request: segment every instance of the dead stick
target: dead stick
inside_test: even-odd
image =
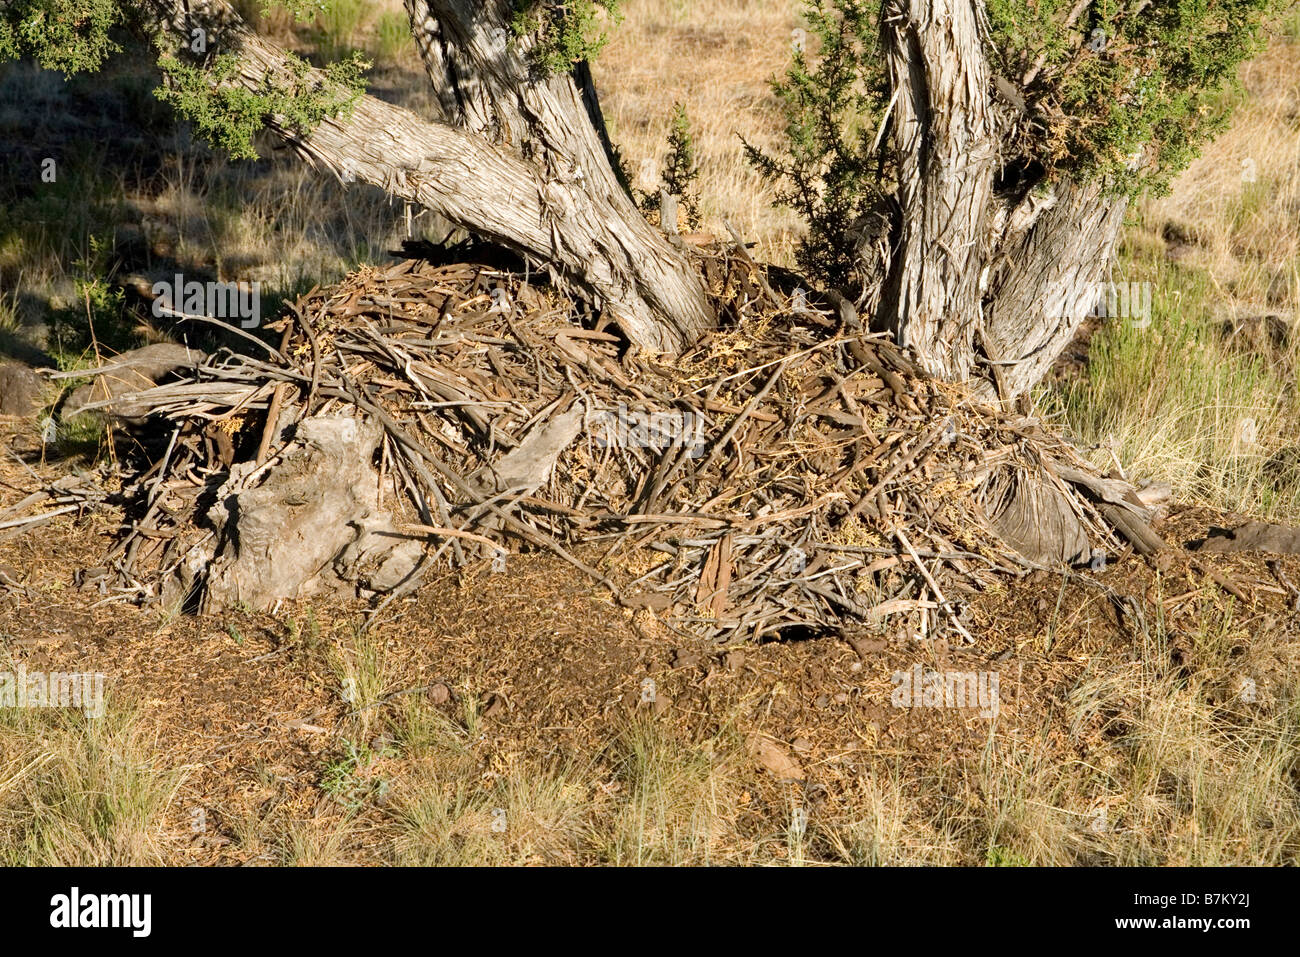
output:
[[[1196,560],[1192,560],[1189,564],[1194,569],[1206,575],[1226,591],[1245,604],[1252,604],[1250,597],[1243,589],[1232,580],[1215,569]]]
[[[936,582],[911,544],[904,532],[900,529],[895,529],[895,535],[911,557],[927,583],[934,593],[937,601],[949,614],[955,627],[961,633],[968,643],[974,643],[974,638],[962,624]]]
[[[275,385],[268,411],[266,423],[262,434],[256,458],[256,463],[259,467],[265,462],[273,440],[285,392],[289,384],[281,382]]]

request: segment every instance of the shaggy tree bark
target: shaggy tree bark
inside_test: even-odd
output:
[[[1020,162],[1006,145],[1019,121],[1016,88],[991,73],[985,53],[983,7],[981,0],[888,0],[883,8],[882,29],[894,95],[890,125],[899,174],[897,244],[885,261],[890,264],[876,324],[894,332],[900,344],[913,348],[927,372],[950,380],[971,382],[981,393],[1009,398],[1022,395],[1040,381],[1097,303],[1100,283],[1119,236],[1126,201],[1105,194],[1099,186],[1062,182],[1052,187],[999,164]]]
[[[892,331],[936,377],[968,382],[988,397],[1014,398],[1038,383],[1097,302],[1099,285],[1119,234],[1125,204],[1094,185],[1037,180],[1008,146],[1022,117],[1015,86],[992,73],[985,53],[983,0],[885,0],[881,27],[894,93],[887,126],[898,169],[897,215],[876,271],[882,276],[874,325]],[[510,0],[405,0],[411,27],[441,113],[427,119],[372,97],[362,97],[350,117],[326,120],[308,135],[273,123],[275,132],[310,160],[429,208],[457,226],[530,255],[587,292],[639,347],[659,352],[678,352],[714,323],[701,280],[683,253],[645,221],[618,180],[590,75],[580,63],[571,75],[541,76],[531,60],[530,40],[512,35]],[[194,25],[205,25],[220,47],[240,55],[239,83],[252,90],[289,70],[283,49],[248,29],[224,0],[143,0],[160,26],[187,40]]]
[[[533,60],[534,40],[515,36],[510,27],[514,4],[509,0],[405,0],[406,11],[427,74],[441,104],[443,120],[517,154],[543,172],[548,181],[570,184],[605,220],[621,226],[599,242],[601,258],[617,265],[615,271],[640,284],[652,280],[644,295],[659,302],[668,292],[674,315],[691,317],[672,337],[672,350],[657,340],[656,349],[674,351],[713,324],[701,285],[684,257],[647,223],[617,175],[615,158],[589,71],[584,63],[576,64],[571,74],[544,76]],[[648,329],[639,338],[662,340]]]
[[[1106,196],[1097,184],[1082,186],[1068,181],[1044,197],[1027,196],[1020,205],[1030,207],[1021,216],[1034,218],[1030,226],[1006,226],[996,240],[994,259],[987,268],[987,284],[981,339],[987,379],[1008,397],[1024,394],[1041,380],[1098,303],[1101,285],[1119,238],[1127,204],[1124,199]],[[1020,207],[1005,216],[1010,221]]]
[[[603,118],[586,66],[578,63],[572,75],[542,76],[532,61],[533,43],[528,37],[515,37],[509,25],[514,4],[509,0],[406,0],[405,6],[427,74],[443,108],[442,119],[508,147],[555,174],[579,177],[590,193],[615,206],[636,210],[615,175]]]
[[[974,355],[973,343],[981,312],[979,281],[983,226],[992,191],[996,158],[988,98],[989,72],[979,44],[975,7],[967,0],[889,0],[883,12],[889,46],[889,71],[895,94],[893,132],[900,173],[898,197],[903,222],[884,301],[889,311],[884,318],[896,333],[899,343],[915,350],[929,373],[959,382],[970,378]]]
[[[458,226],[539,259],[588,293],[641,349],[677,353],[714,323],[701,278],[684,256],[646,222],[620,188],[607,161],[594,162],[603,150],[578,86],[568,76],[542,81],[524,76],[525,64],[509,49],[501,15],[508,4],[489,4],[472,13],[468,3],[444,5],[456,16],[433,23],[426,16],[416,34],[428,59],[448,49],[445,30],[461,29],[446,78],[436,86],[451,123],[426,121],[409,111],[370,96],[362,96],[350,116],[325,120],[306,136],[273,120],[271,129],[311,161],[427,207]],[[268,77],[289,77],[285,50],[249,29],[225,0],[146,0],[157,26],[188,42],[195,27],[209,31],[209,47],[239,55],[238,83],[250,90],[261,90]],[[510,81],[537,92],[511,110],[505,96]]]

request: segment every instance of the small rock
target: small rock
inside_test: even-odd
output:
[[[1149,482],[1136,491],[1136,495],[1143,505],[1150,509],[1168,502],[1172,496],[1172,487],[1169,483],[1155,482]]]
[[[1300,529],[1257,521],[1252,521],[1230,529],[1215,528],[1202,540],[1194,546],[1196,550],[1211,553],[1245,552],[1254,551],[1278,554],[1300,554]]]
[[[812,751],[813,744],[805,738],[799,737],[792,742],[792,746],[796,753],[800,755],[805,755]]]
[[[427,696],[430,702],[435,705],[441,705],[446,703],[451,699],[451,694],[450,690],[446,684],[442,682],[438,682],[428,687]]]
[[[672,599],[670,595],[657,592],[652,592],[624,597],[624,607],[627,612],[634,612],[641,609],[649,609],[656,612],[664,612],[670,610],[672,606]]]
[[[847,639],[850,645],[859,656],[863,659],[883,652],[887,646],[887,641],[883,639],[872,639],[854,636]]]
[[[674,652],[672,663],[672,668],[677,669],[695,667],[699,666],[703,660],[697,652],[681,649],[679,649]]]
[[[44,385],[40,376],[33,370],[24,365],[11,362],[0,363],[0,415],[27,417],[37,414],[44,405],[43,393]]]
[[[780,780],[803,780],[805,776],[800,764],[779,745],[768,738],[755,734],[750,736],[748,743],[749,750],[760,766],[771,773]]]

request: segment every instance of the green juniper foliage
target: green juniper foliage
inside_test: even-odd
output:
[[[155,92],[193,124],[196,130],[210,144],[236,158],[257,158],[252,139],[270,119],[299,133],[307,133],[327,117],[348,115],[364,88],[363,73],[370,65],[356,52],[350,57],[327,66],[323,85],[309,83],[309,64],[291,55],[292,76],[286,80],[265,79],[261,88],[255,92],[228,83],[240,69],[237,55],[221,54],[204,66],[185,63],[173,54],[163,54],[158,63],[169,83]]]
[[[694,186],[699,174],[696,162],[694,142],[690,127],[690,122],[684,105],[679,103],[673,108],[672,127],[669,138],[669,152],[666,157],[663,174],[663,181],[668,192],[679,197],[691,230],[699,227],[699,202]]]
[[[1007,78],[1022,78],[1042,59],[1043,66],[1024,92],[1028,107],[1045,127],[1034,156],[1050,170],[1100,176],[1132,196],[1148,190],[1166,192],[1171,179],[1197,155],[1201,145],[1222,130],[1229,118],[1223,91],[1235,82],[1238,66],[1261,48],[1265,23],[1288,4],[1267,0],[1093,0],[1073,25],[1066,24],[1075,0],[987,0],[993,38],[988,50],[994,69]]]
[[[73,263],[72,272],[76,294],[75,300],[53,309],[50,318],[53,351],[62,366],[77,365],[98,348],[119,352],[139,344],[133,316],[126,305],[124,293],[114,285],[116,267],[112,257],[113,245],[109,237],[90,234],[87,252]]]
[[[785,149],[781,155],[771,155],[745,142],[747,157],[763,175],[776,184],[778,202],[799,212],[810,226],[809,234],[795,253],[802,271],[840,288],[848,285],[855,266],[852,231],[855,223],[889,192],[894,173],[886,152],[875,150],[875,128],[887,105],[889,94],[879,35],[879,3],[850,0],[812,0],[805,9],[805,19],[821,51],[815,62],[804,50],[796,49],[785,77],[772,85],[785,121]]]
[[[534,53],[538,66],[548,75],[568,73],[577,63],[594,59],[607,44],[608,37],[603,25],[602,11],[609,20],[617,24],[621,19],[618,9],[622,0],[515,0],[512,28],[517,36],[536,35],[537,41]]]
[[[995,76],[1005,79],[1024,99],[1028,117],[1013,140],[1002,144],[1004,164],[1033,171],[1040,187],[1064,177],[1101,178],[1113,191],[1134,196],[1146,191],[1160,192],[1197,154],[1200,146],[1224,127],[1238,66],[1260,48],[1265,25],[1293,0],[1098,0],[1080,6],[1076,0],[986,0],[985,52]],[[777,185],[779,202],[794,209],[808,221],[809,235],[797,252],[801,268],[832,286],[846,287],[854,277],[854,224],[896,191],[896,172],[887,150],[878,146],[890,93],[882,45],[879,0],[806,0],[805,14],[813,56],[796,49],[786,75],[772,84],[786,121],[785,144],[777,155],[745,145],[752,164]]]
[[[204,60],[183,59],[174,52],[160,48],[158,64],[166,82],[155,94],[193,123],[200,135],[235,158],[256,158],[252,138],[270,120],[305,135],[326,117],[347,115],[364,89],[363,73],[370,66],[358,53],[327,66],[323,83],[310,82],[308,63],[290,55],[291,76],[265,79],[261,88],[255,91],[222,85],[236,77],[239,61],[235,54],[216,55]],[[109,55],[121,49],[112,37],[113,29],[125,25],[131,5],[107,0],[10,0],[0,8],[0,62],[28,56],[42,66],[69,75],[100,70]],[[262,11],[281,5],[301,19],[329,10],[329,0],[262,0]]]
[[[44,68],[71,74],[99,69],[109,55],[119,49],[108,34],[121,20],[121,5],[113,0],[9,0],[0,11],[0,61],[30,56]]]

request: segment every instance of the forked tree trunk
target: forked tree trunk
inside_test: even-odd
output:
[[[506,0],[404,0],[409,20],[427,75],[443,107],[442,119],[470,132],[480,134],[561,175],[579,170],[588,190],[607,203],[632,205],[614,173],[601,111],[587,74],[578,63],[572,75],[541,76],[532,60],[533,40],[515,36],[510,26],[513,3]]]
[[[882,32],[894,94],[890,123],[899,177],[898,206],[901,212],[877,322],[916,352],[927,372],[945,379],[968,382],[984,395],[1012,398],[1023,394],[1041,380],[1097,303],[1101,280],[1118,240],[1126,203],[1097,186],[1022,180],[1020,175],[998,177],[1000,163],[1019,162],[1002,140],[1015,121],[1014,112],[993,97],[996,83],[985,55],[983,0],[887,0],[882,10]],[[997,181],[1015,184],[999,192]]]
[[[500,17],[509,4],[463,4],[445,4],[455,16],[439,22],[444,29],[460,29],[449,64],[451,80],[437,86],[450,122],[430,121],[371,96],[361,96],[350,116],[327,119],[306,135],[272,121],[272,130],[311,161],[431,209],[458,226],[536,258],[587,293],[620,326],[634,344],[650,352],[677,353],[714,323],[700,276],[685,257],[647,223],[616,182],[578,87],[566,76],[547,81],[528,78]],[[145,0],[156,24],[187,44],[195,27],[208,31],[210,53],[233,52],[240,58],[236,83],[250,90],[261,90],[267,79],[291,76],[284,49],[250,30],[225,0]],[[520,82],[516,109],[508,102],[509,82]],[[420,43],[428,58],[438,48],[425,33]],[[322,75],[313,70],[310,80],[321,83]]]
[[[1039,182],[1005,174],[1004,144],[1016,115],[993,94],[998,85],[984,52],[984,0],[885,0],[881,28],[894,95],[888,122],[899,177],[894,247],[888,251],[876,325],[891,330],[934,376],[970,383],[989,398],[1020,396],[1041,379],[1097,302],[1099,284],[1118,238],[1125,203],[1093,185]],[[683,253],[647,224],[617,179],[589,75],[579,65],[571,76],[540,77],[530,60],[530,41],[510,32],[511,0],[406,0],[406,12],[442,115],[426,119],[372,97],[362,97],[350,117],[326,120],[308,135],[273,124],[280,137],[311,160],[429,208],[452,223],[539,259],[593,298],[638,347],[674,354],[714,322],[700,278]],[[225,0],[143,0],[159,24],[180,39],[198,24],[208,29],[216,51],[234,51],[240,58],[239,84],[252,90],[289,72],[284,50],[246,28]]]
[[[888,266],[875,323],[892,331],[900,343],[913,349],[924,368],[934,376],[967,383],[987,399],[1021,397],[1042,379],[1097,302],[1100,282],[1119,235],[1125,203],[1095,186],[1080,186],[1067,180],[1051,184],[1026,172],[1032,167],[1009,146],[1019,116],[993,96],[1000,84],[991,72],[985,51],[984,0],[885,0],[881,26],[893,92],[890,131],[898,177],[896,243],[883,260]],[[1052,481],[1022,481],[988,489],[990,519],[1004,537],[1033,560],[1074,562],[1087,557],[1088,540],[1073,504]],[[863,272],[880,274],[875,263]]]

